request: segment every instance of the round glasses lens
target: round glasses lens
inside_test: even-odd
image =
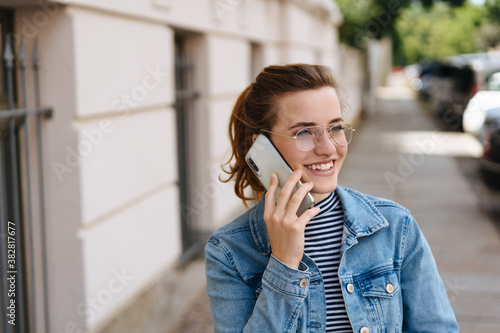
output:
[[[314,148],[316,144],[316,137],[317,137],[316,133],[313,128],[305,128],[298,131],[295,138],[296,148],[302,151],[308,151]]]
[[[335,125],[330,128],[330,134],[333,139],[337,145],[341,146],[345,146],[347,145],[347,141],[345,133],[345,127],[342,125]]]
[[[352,138],[353,129],[351,125],[349,124],[344,124],[344,131],[343,131],[345,136],[346,144],[347,145],[351,142]]]
[[[330,134],[333,139],[337,145],[342,146],[347,146],[350,142],[352,138],[352,134],[353,130],[351,125],[349,124],[344,124],[342,125],[336,125],[331,127],[330,130]]]
[[[308,128],[304,128],[298,131],[295,137],[295,141],[297,149],[301,151],[308,151],[314,149],[317,144],[321,139],[323,134],[324,127],[310,127]],[[345,147],[349,144],[352,138],[352,134],[353,130],[351,124],[337,124],[329,128],[329,135],[332,140],[339,146]]]

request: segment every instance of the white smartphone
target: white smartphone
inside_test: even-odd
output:
[[[269,139],[263,134],[259,134],[246,155],[245,159],[250,168],[259,179],[262,184],[267,190],[270,184],[271,174],[276,173],[279,181],[278,188],[276,195],[277,200],[279,192],[293,171]],[[313,207],[315,205],[315,201],[312,195],[308,192],[296,213],[298,217],[306,210]],[[302,183],[299,181],[292,194],[296,192]]]

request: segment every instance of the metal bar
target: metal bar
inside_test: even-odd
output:
[[[52,117],[53,110],[50,108],[45,108],[37,107],[35,108],[26,108],[20,109],[4,110],[0,110],[0,119],[4,118],[21,117],[27,116],[32,114],[36,114],[36,115],[40,114],[43,115],[48,118]]]
[[[43,285],[44,305],[44,313],[45,333],[50,333],[48,285],[47,258],[46,226],[45,213],[44,185],[42,149],[41,122],[41,118],[44,113],[42,113],[40,95],[39,68],[39,60],[38,39],[35,39],[35,43],[33,57],[33,65],[35,80],[35,101],[36,109],[41,112],[36,112],[37,137],[38,153],[39,186],[40,208],[42,254]]]
[[[25,162],[26,178],[27,200],[28,225],[29,229],[28,235],[31,261],[31,272],[30,277],[31,283],[29,284],[31,287],[31,298],[29,303],[31,306],[31,316],[32,331],[36,333],[36,304],[35,281],[35,276],[34,272],[35,268],[34,252],[33,231],[32,206],[31,193],[30,157],[29,150],[28,121],[28,117],[24,117],[24,134]],[[19,57],[20,61],[22,88],[23,109],[27,107],[26,75],[26,53],[23,39],[21,39]]]
[[[180,38],[175,38],[175,68],[176,98],[175,102],[176,114],[177,144],[178,157],[177,155],[178,167],[180,211],[181,226],[182,248],[183,255],[189,249],[192,243],[190,228],[191,206],[189,192],[189,174],[187,166],[190,165],[188,160],[189,156],[188,151],[189,146],[187,140],[187,115],[188,109],[187,100],[183,98],[183,92],[187,90],[186,78],[185,53],[185,46],[184,39]]]
[[[16,316],[19,324],[19,330],[25,333],[24,326],[24,298],[22,284],[22,273],[21,246],[20,235],[22,235],[22,230],[20,220],[20,209],[18,184],[17,161],[17,156],[15,120],[12,116],[9,121],[10,156],[11,160],[12,184],[14,218],[13,222],[16,227],[15,234],[15,242],[16,272],[17,290],[15,297],[17,298],[18,304]],[[10,44],[11,36],[10,34],[7,38],[7,44],[4,57],[6,64],[7,77],[8,105],[9,109],[13,109],[14,105],[13,73],[14,65],[14,55]]]

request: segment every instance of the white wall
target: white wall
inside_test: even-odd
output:
[[[95,326],[176,261],[180,254],[180,223],[178,219],[178,199],[175,132],[173,57],[173,30],[163,24],[138,20],[69,6],[53,5],[48,12],[38,5],[16,10],[16,31],[24,36],[30,50],[36,36],[40,40],[42,104],[54,108],[54,117],[44,122],[44,136],[46,203],[50,319],[51,331],[77,330]],[[39,330],[43,327],[43,294],[39,292],[37,299]],[[41,267],[35,268],[37,290],[42,290]],[[40,247],[40,235],[36,234],[36,245]]]
[[[140,290],[178,258],[181,249],[178,210],[177,166],[175,112],[172,106],[174,101],[173,40],[173,31],[162,25],[72,7],[71,12],[74,29],[75,65],[78,88],[76,92],[77,103],[73,128],[78,133],[79,145],[86,153],[80,168],[82,220],[83,227],[78,230],[83,242],[86,300],[97,299],[99,307],[88,304],[86,310],[87,323],[90,328],[111,313],[115,308]],[[106,291],[114,272],[123,272],[132,277],[125,287],[110,296]]]
[[[341,46],[339,54],[340,55],[339,59],[340,65],[335,72],[346,95],[347,99],[347,103],[349,107],[347,111],[344,115],[345,121],[351,123],[355,126],[357,121],[358,121],[364,106],[363,100],[364,100],[365,89],[367,76],[365,72],[366,65],[362,52],[346,46]]]
[[[174,100],[173,85],[174,80],[172,52],[172,31],[163,25],[116,16],[94,11],[72,8],[75,42],[74,46],[76,71],[78,86],[77,105],[76,114],[78,118],[87,118],[93,116],[102,116],[114,111],[154,108],[172,104]]]
[[[370,39],[368,43],[367,54],[367,58],[370,81],[370,86],[367,105],[367,110],[369,115],[374,115],[376,111],[375,108],[375,103],[376,97],[375,95],[377,88],[385,84],[385,81],[390,70],[392,62],[391,42],[389,38],[385,38],[381,40]]]
[[[234,195],[232,184],[221,184],[217,178],[221,173],[220,166],[228,157],[229,146],[227,130],[229,117],[235,101],[241,92],[251,83],[250,68],[251,47],[249,42],[245,39],[214,35],[206,36],[208,84],[206,92],[207,96],[206,105],[207,123],[203,124],[208,129],[204,144],[206,151],[206,159],[202,162],[205,174],[196,188],[203,192],[210,201],[209,218],[204,217],[200,223],[204,230],[211,231],[216,224],[227,223],[233,216],[234,212],[239,210],[241,203]]]

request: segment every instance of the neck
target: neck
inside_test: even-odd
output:
[[[326,198],[331,194],[329,193],[311,193],[313,197],[314,198],[316,203],[317,203]]]

